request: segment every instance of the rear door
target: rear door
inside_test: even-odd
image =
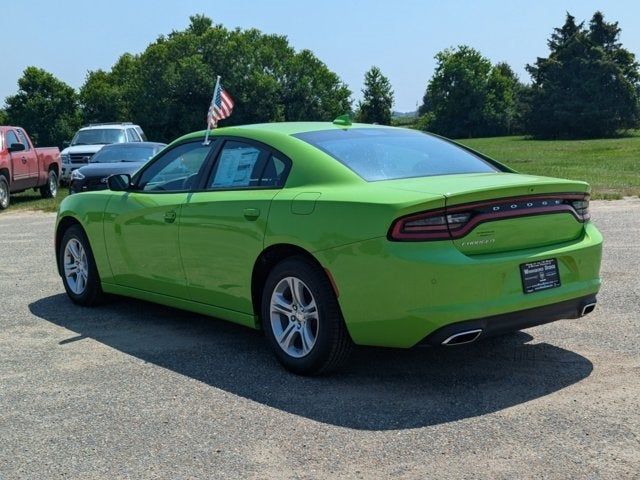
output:
[[[188,142],[172,148],[158,157],[137,175],[135,190],[112,195],[105,212],[105,237],[110,264],[117,284],[127,287],[185,299],[189,297],[178,242],[182,207],[193,188],[201,180],[212,145],[205,146],[200,142]]]
[[[227,139],[221,147],[202,190],[194,192],[183,205],[180,226],[180,248],[191,298],[195,301],[249,314],[253,313],[251,298],[251,280],[254,263],[263,249],[265,232],[271,201],[283,186],[291,164],[288,158],[264,145],[244,139]]]

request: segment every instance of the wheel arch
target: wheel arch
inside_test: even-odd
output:
[[[262,295],[264,288],[264,284],[269,273],[278,263],[288,258],[296,256],[301,256],[306,258],[317,265],[323,270],[337,297],[339,293],[330,272],[324,267],[316,257],[307,250],[299,246],[292,244],[281,243],[272,245],[263,250],[255,262],[252,273],[251,286],[252,303],[254,312],[258,320],[260,316]]]
[[[62,267],[60,264],[60,259],[59,250],[61,242],[65,232],[72,226],[77,225],[84,231],[86,236],[84,228],[79,220],[72,216],[65,216],[59,220],[58,224],[56,228],[55,239],[55,247],[56,263],[58,272],[62,277]]]
[[[10,183],[10,173],[8,168],[0,168],[0,176],[4,176],[7,182]]]

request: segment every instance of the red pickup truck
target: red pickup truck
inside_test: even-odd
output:
[[[39,189],[41,194],[44,198],[51,198],[56,196],[58,188],[59,176],[61,168],[60,153],[58,147],[35,148],[25,131],[21,127],[0,126],[0,210],[6,209],[9,204],[10,194],[21,192],[30,188]]]

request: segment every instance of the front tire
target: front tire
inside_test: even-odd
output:
[[[57,194],[58,190],[58,178],[56,173],[54,170],[50,170],[48,176],[47,183],[43,186],[40,189],[41,196],[44,198],[55,198]]]
[[[3,210],[9,207],[10,201],[10,193],[8,181],[4,175],[0,175],[0,210]]]
[[[88,239],[82,228],[78,225],[73,225],[66,230],[61,241],[58,254],[60,267],[64,286],[69,297],[74,303],[84,306],[93,306],[100,303],[103,298],[103,294],[96,265]]]
[[[271,271],[265,283],[262,299],[261,320],[268,340],[277,358],[284,367],[296,374],[311,375],[326,373],[337,369],[344,364],[352,350],[353,344],[346,328],[335,293],[322,268],[302,255],[283,260]]]

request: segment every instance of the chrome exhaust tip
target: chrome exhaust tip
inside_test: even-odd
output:
[[[596,303],[597,302],[591,302],[593,303],[589,303],[583,306],[580,316],[584,316],[590,313],[595,309]]]
[[[442,342],[442,345],[452,346],[453,345],[460,345],[474,342],[482,334],[482,329],[475,329],[457,333],[449,337]]]

